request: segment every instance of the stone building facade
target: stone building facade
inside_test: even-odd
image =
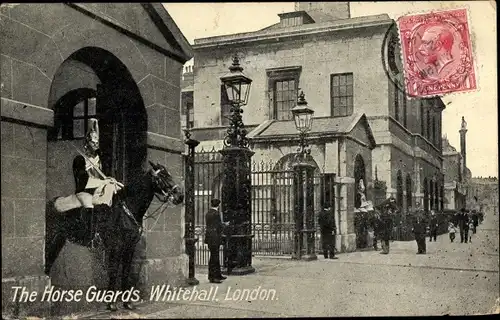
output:
[[[58,258],[53,272],[49,275],[44,275],[45,205],[47,200],[57,196],[67,196],[75,189],[71,165],[76,152],[71,143],[82,147],[86,118],[111,112],[113,120],[99,126],[108,134],[100,139],[108,144],[110,157],[104,164],[117,179],[126,183],[147,166],[147,160],[164,164],[179,182],[182,178],[182,153],[184,149],[180,127],[180,83],[183,64],[192,57],[192,49],[162,4],[2,4],[0,8],[1,75],[2,251],[2,314],[27,315],[48,315],[51,304],[45,302],[23,303],[12,302],[12,287],[18,285],[42,292],[45,286],[88,286],[100,281],[91,275],[96,259],[90,251],[68,243]],[[183,240],[184,210],[182,205],[170,208],[154,225],[146,225],[138,250],[137,263],[142,264],[141,283],[179,283],[185,280],[188,269]],[[160,204],[153,202],[152,209]]]
[[[375,183],[386,187],[385,197],[394,196],[404,212],[422,201],[425,208],[442,209],[443,184],[441,146],[441,116],[444,105],[440,99],[407,99],[400,87],[388,77],[381,51],[385,43],[394,43],[392,49],[384,49],[392,68],[401,70],[397,43],[386,38],[397,39],[392,20],[386,15],[350,18],[348,2],[340,3],[297,3],[295,12],[279,14],[281,22],[258,31],[199,39],[195,39],[194,84],[195,105],[194,112],[194,136],[205,144],[220,147],[228,121],[229,109],[220,90],[220,76],[226,73],[234,55],[238,56],[246,75],[253,80],[248,105],[244,108],[243,121],[249,128],[255,160],[269,158],[278,159],[295,150],[298,140],[292,138],[296,134],[290,110],[296,104],[298,92],[303,91],[310,106],[315,112],[311,137],[312,155],[323,173],[335,173],[337,182],[335,193],[340,201],[336,202],[337,221],[344,223],[342,236],[337,243],[340,250],[355,250],[353,217],[357,178],[364,175],[368,200],[372,200]],[[363,174],[355,173],[355,158],[362,158],[365,170]],[[339,136],[351,134],[346,128],[357,130],[357,139],[343,140]],[[362,119],[368,120],[359,124],[354,123]],[[375,145],[371,146],[372,135]]]

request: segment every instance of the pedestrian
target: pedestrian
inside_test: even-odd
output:
[[[334,217],[332,211],[330,207],[325,207],[320,213],[318,217],[318,224],[320,228],[321,237],[322,243],[323,254],[325,259],[338,259],[335,256],[335,246],[336,226]]]
[[[434,210],[432,210],[430,211],[431,217],[430,215],[429,230],[429,238],[430,236],[429,242],[433,242],[432,241],[433,238],[435,243],[437,239],[438,220]]]
[[[219,248],[222,243],[222,234],[223,226],[228,224],[222,221],[222,217],[219,211],[220,200],[215,198],[211,200],[211,207],[206,214],[206,227],[205,242],[208,246],[210,254],[208,269],[208,278],[210,283],[221,283],[226,277],[222,276],[220,263]]]
[[[477,211],[475,210],[473,210],[472,215],[473,227],[472,232],[473,230],[473,234],[476,234],[477,227],[479,223],[479,215]]]
[[[454,224],[452,223],[454,222],[449,222],[448,230],[449,234],[449,237],[452,244],[455,238],[456,228]]]
[[[471,218],[469,221],[469,230],[471,230],[472,229],[473,231],[474,227],[473,222]],[[474,234],[469,231],[469,241],[471,244],[472,235],[472,234]]]
[[[381,254],[389,254],[389,243],[393,227],[393,205],[395,204],[395,200],[393,198],[389,198],[387,203],[383,203],[382,207],[382,211],[380,214],[380,233],[382,245],[382,250]]]
[[[423,213],[422,211],[417,211],[414,218],[412,231],[413,231],[417,245],[417,254],[426,254],[426,243],[425,239],[426,229],[426,225]]]
[[[460,211],[457,216],[457,220],[460,233],[461,243],[467,243],[468,241],[468,231],[469,233],[468,217],[465,208],[462,207]]]

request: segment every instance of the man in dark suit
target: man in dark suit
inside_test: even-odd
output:
[[[461,208],[460,212],[458,214],[457,220],[460,232],[461,243],[466,243],[468,242],[469,224],[469,219],[467,214],[465,208]]]
[[[226,277],[222,276],[219,255],[219,248],[222,243],[222,234],[223,226],[228,223],[222,222],[222,217],[219,211],[220,199],[211,199],[211,207],[206,214],[206,227],[205,242],[208,246],[210,254],[208,269],[208,278],[211,283],[221,283]]]
[[[325,259],[329,258],[330,259],[338,259],[335,256],[335,245],[336,227],[335,220],[333,216],[333,213],[329,207],[323,209],[320,213],[318,217],[318,223],[320,227],[321,236],[322,242],[323,254]]]
[[[393,222],[395,206],[395,201],[392,197],[382,202],[378,207],[381,208],[380,216],[379,231],[379,235],[381,239],[382,246],[382,250],[381,254],[389,254],[389,241],[390,241],[393,228]]]
[[[413,224],[413,228],[412,231],[414,232],[415,240],[416,240],[418,249],[417,250],[417,254],[426,254],[426,243],[425,239],[426,231],[426,225],[424,217],[423,211],[419,210],[415,213]]]

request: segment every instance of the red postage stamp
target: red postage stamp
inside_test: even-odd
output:
[[[446,11],[404,16],[398,19],[398,24],[402,48],[405,76],[405,83],[407,95],[411,97],[424,97],[439,96],[447,93],[471,91],[477,89],[476,78],[473,64],[471,40],[470,36],[466,9],[455,9]]]

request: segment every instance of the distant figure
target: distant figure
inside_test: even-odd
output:
[[[335,246],[336,226],[334,217],[330,207],[328,207],[323,209],[320,213],[318,217],[318,222],[320,229],[322,244],[323,254],[325,259],[338,259],[335,256]]]
[[[381,254],[388,254],[389,252],[389,241],[392,233],[393,225],[393,209],[389,207],[387,207],[383,209],[380,217],[381,221],[380,233],[381,237],[382,245],[382,250]]]
[[[219,252],[219,248],[222,243],[222,232],[224,224],[220,215],[219,211],[220,199],[211,199],[211,207],[206,214],[206,229],[205,242],[208,246],[210,254],[209,260],[208,271],[208,278],[210,283],[221,283],[226,277],[222,276],[220,262]]]
[[[431,213],[429,225],[429,232],[430,230],[429,238],[430,236],[429,242],[433,242],[432,241],[433,238],[436,243],[437,237],[438,221],[435,213],[433,209],[429,212]]]
[[[412,231],[413,231],[417,245],[417,254],[426,254],[426,243],[425,239],[426,229],[426,225],[424,217],[422,211],[417,211],[414,218]]]
[[[476,234],[477,227],[479,223],[479,214],[475,211],[477,210],[473,210],[472,213],[472,220],[473,224],[472,229],[473,234]]]
[[[469,221],[469,230],[473,229],[471,230],[475,229],[474,228],[473,222],[471,218]],[[472,235],[472,234],[474,234],[469,231],[468,236],[469,234],[469,241],[471,244]]]
[[[449,237],[452,244],[454,240],[455,239],[456,229],[455,224],[454,226],[453,222],[450,222],[448,228]]]
[[[457,222],[460,232],[461,243],[467,243],[468,241],[469,224],[468,223],[468,216],[466,212],[465,208],[461,208],[460,212],[457,215]]]

